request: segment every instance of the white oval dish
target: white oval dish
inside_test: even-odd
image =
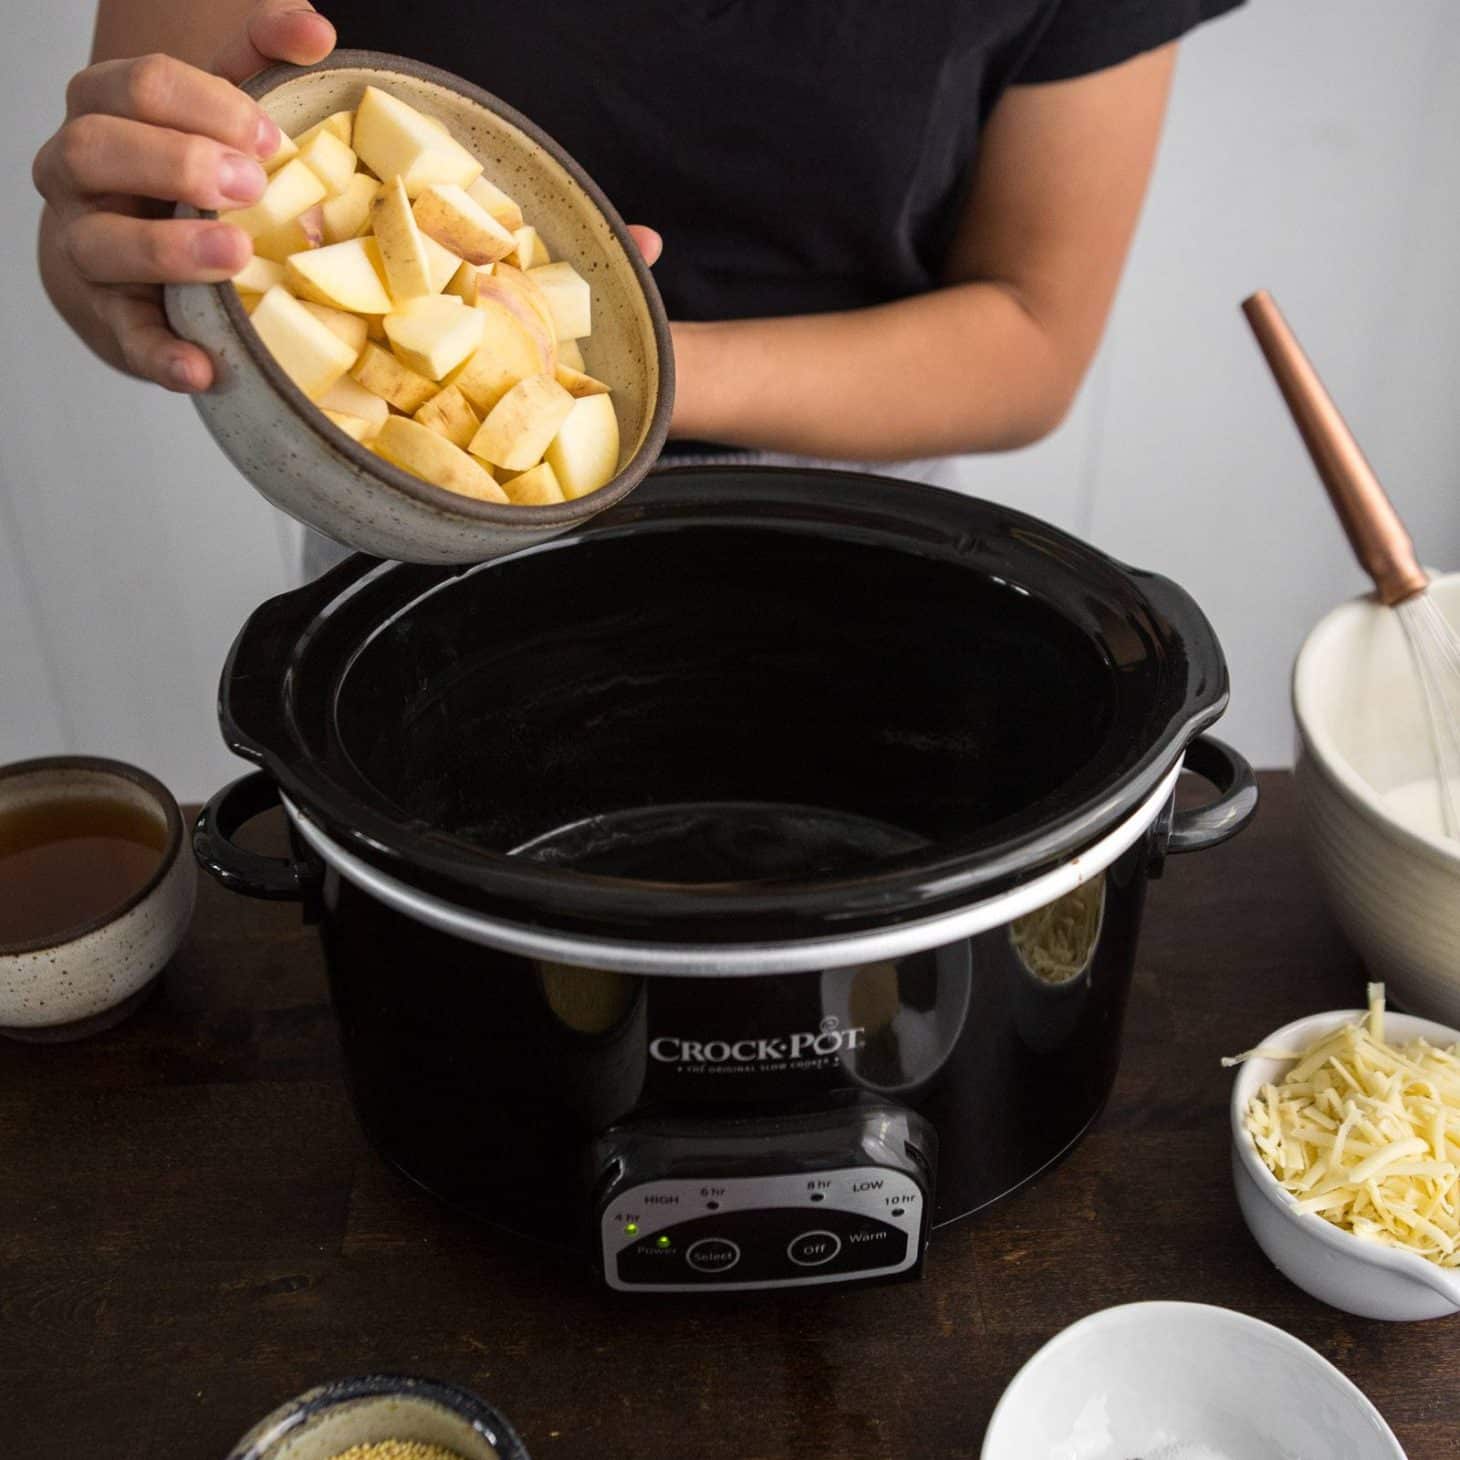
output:
[[[1436,1318],[1460,1312],[1460,1270],[1446,1270],[1422,1257],[1344,1231],[1319,1216],[1303,1212],[1262,1161],[1242,1123],[1250,1098],[1266,1083],[1278,1083],[1291,1061],[1253,1057],[1238,1068],[1230,1101],[1233,1178],[1242,1215],[1259,1246],[1281,1272],[1310,1295],[1334,1307],[1358,1316],[1394,1321]],[[1302,1050],[1342,1026],[1365,1018],[1365,1010],[1318,1013],[1287,1025],[1264,1038],[1260,1047]],[[1460,1041],[1460,1030],[1392,1011],[1385,1014],[1385,1039],[1403,1044],[1420,1037],[1445,1048]]]
[[[1375,979],[1383,979],[1396,1002],[1460,1025],[1460,844],[1397,820],[1385,794],[1435,774],[1422,692],[1397,615],[1369,595],[1340,605],[1322,619],[1305,640],[1294,666],[1292,695],[1299,740],[1295,773],[1305,837],[1333,915]],[[1433,579],[1429,593],[1452,624],[1460,625],[1460,573]]]
[[[1205,1451],[1233,1460],[1405,1460],[1403,1449],[1379,1412],[1355,1385],[1319,1354],[1281,1329],[1229,1309],[1178,1302],[1142,1302],[1099,1311],[1068,1327],[1040,1349],[1019,1371],[995,1407],[981,1450],[981,1460],[1118,1460]]]

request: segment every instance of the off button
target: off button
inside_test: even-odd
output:
[[[738,1265],[741,1255],[738,1245],[727,1239],[711,1237],[698,1240],[690,1245],[685,1254],[686,1263],[696,1271],[704,1273],[722,1273]]]
[[[834,1259],[841,1249],[841,1240],[836,1234],[823,1230],[813,1230],[802,1234],[791,1241],[787,1248],[787,1255],[792,1262],[801,1267],[814,1267],[822,1265]]]

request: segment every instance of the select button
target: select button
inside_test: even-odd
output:
[[[834,1259],[842,1248],[841,1239],[834,1233],[823,1230],[813,1230],[804,1233],[792,1240],[787,1247],[787,1255],[794,1264],[804,1267],[820,1266]]]
[[[695,1270],[704,1273],[718,1273],[727,1271],[738,1265],[741,1255],[738,1245],[728,1239],[711,1237],[698,1240],[689,1246],[685,1254],[686,1263]]]

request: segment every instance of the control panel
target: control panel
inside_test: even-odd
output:
[[[880,1105],[802,1119],[728,1122],[697,1127],[661,1125],[612,1133],[603,1146],[616,1150],[597,1217],[602,1274],[610,1287],[623,1291],[687,1292],[818,1285],[918,1275],[931,1217],[933,1138],[931,1128],[912,1112]]]
[[[601,1233],[606,1281],[617,1289],[671,1291],[817,1284],[901,1274],[920,1263],[923,1192],[902,1173],[873,1167],[853,1167],[814,1174],[650,1183],[621,1192],[603,1215]]]

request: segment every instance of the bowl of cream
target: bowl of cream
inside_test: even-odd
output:
[[[1417,1014],[1460,1026],[1460,842],[1445,834],[1431,730],[1418,675],[1397,616],[1371,595],[1340,605],[1319,622],[1301,647],[1291,686],[1298,733],[1296,776],[1304,835],[1331,911],[1373,977],[1384,981],[1395,1004]],[[1429,588],[1433,600],[1451,624],[1460,625],[1460,573],[1436,577]]]

